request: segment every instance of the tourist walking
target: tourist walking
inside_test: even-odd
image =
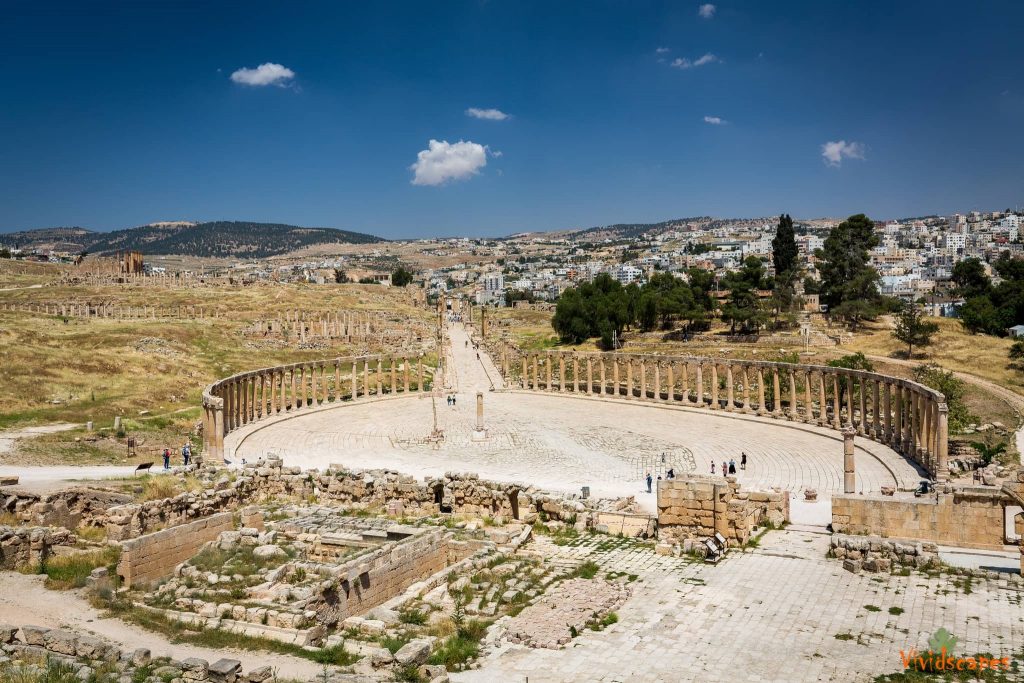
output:
[[[714,475],[716,470],[715,469],[715,463],[713,460],[711,463],[711,472],[710,470],[711,475]]]
[[[165,448],[163,452],[163,470],[170,470],[170,453],[169,449]]]
[[[746,469],[747,460],[747,456],[745,452],[741,452],[741,462],[740,466],[742,470]]]
[[[181,450],[183,462],[184,466],[189,466],[191,457],[191,448],[189,443],[185,443]]]
[[[727,462],[724,459],[721,464],[721,475],[723,476],[727,476],[728,472]]]
[[[653,482],[651,473],[649,471],[646,476],[647,493],[651,493],[652,491],[652,482]]]
[[[734,459],[730,459],[729,464],[729,474],[735,474],[736,472],[736,464]]]
[[[667,479],[671,480],[674,479],[674,469],[670,467],[667,471]]]

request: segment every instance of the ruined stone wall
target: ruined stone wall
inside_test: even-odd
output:
[[[938,549],[935,543],[903,539],[887,539],[876,536],[853,536],[836,533],[830,539],[830,556],[842,561],[845,569],[857,574],[862,570],[869,572],[888,572],[895,568],[921,569],[939,564]]]
[[[922,540],[964,547],[1002,549],[1004,542],[1004,506],[1011,501],[1000,491],[977,488],[965,488],[932,496],[910,499],[900,499],[883,496],[871,496],[835,495],[832,500],[832,524],[834,531],[842,533]]]
[[[439,572],[473,553],[469,544],[455,542],[442,529],[435,529],[412,538],[377,549],[371,553],[354,559],[339,568],[336,573],[339,578],[338,597],[340,601],[338,608],[340,619],[363,615],[398,595],[414,583]]]
[[[132,499],[129,495],[94,489],[77,487],[47,494],[42,494],[14,489],[0,490],[0,512],[5,512],[15,515],[19,521],[35,526],[57,526],[75,529],[82,525],[92,525],[97,518],[102,517],[108,508],[128,502]]]
[[[717,532],[723,535],[731,545],[741,545],[748,540],[754,527],[769,523],[777,526],[789,519],[789,495],[780,491],[741,491],[735,477],[689,475],[676,479],[659,481],[657,491],[658,519],[658,537],[664,542],[674,543],[687,539],[699,540],[712,536]]]
[[[446,473],[444,477],[430,479],[420,482],[411,476],[387,471],[352,471],[333,464],[315,479],[320,499],[324,503],[357,504],[382,506],[400,500],[406,512],[416,514],[434,514],[441,512],[485,516],[531,523],[542,513],[549,518],[564,521],[582,517],[589,509],[582,501],[545,493],[521,484],[512,484],[481,480],[477,474]],[[594,500],[590,504],[595,507],[601,502]]]
[[[8,570],[35,567],[57,552],[59,548],[70,548],[76,545],[78,539],[74,533],[62,528],[38,527],[18,527],[0,526],[0,569]]]
[[[152,533],[135,539],[122,542],[123,551],[116,570],[126,588],[139,583],[151,583],[171,575],[177,565],[193,557],[205,543],[215,540],[221,532],[233,530],[233,516],[231,512],[222,512],[209,517]]]

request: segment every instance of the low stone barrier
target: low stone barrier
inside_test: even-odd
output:
[[[951,493],[940,493],[918,498],[895,498],[882,495],[835,495],[832,499],[832,527],[835,532],[851,534],[914,539],[971,548],[1002,550],[1004,542],[1005,506],[1013,502],[1002,490],[977,487],[954,488]]]
[[[906,539],[890,539],[877,536],[855,536],[836,533],[831,536],[829,555],[843,562],[844,569],[856,573],[862,571],[887,573],[897,568],[925,569],[939,565],[938,549],[937,544]]]
[[[176,661],[165,658],[153,660],[149,649],[122,650],[99,638],[66,630],[27,625],[20,627],[7,624],[0,624],[0,680],[42,680],[37,673],[30,679],[21,674],[11,660],[23,660],[34,668],[41,662],[57,663],[72,667],[78,680],[92,680],[97,671],[116,666],[122,680],[140,680],[151,675],[163,680],[184,680],[190,683],[262,683],[274,677],[274,671],[268,666],[255,669],[243,675],[241,662],[227,658],[210,663],[206,660],[195,658]]]
[[[209,517],[122,542],[123,549],[117,572],[125,587],[131,588],[134,584],[155,582],[172,574],[176,566],[194,556],[204,544],[217,538],[221,532],[233,529],[233,513],[223,512]]]

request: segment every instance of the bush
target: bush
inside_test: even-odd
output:
[[[413,625],[424,625],[427,620],[427,614],[421,611],[414,609],[407,609],[400,612],[399,616],[399,620],[401,623]]]
[[[964,400],[964,396],[966,392],[966,384],[952,373],[935,364],[923,364],[913,370],[914,380],[944,394],[948,410],[948,426],[951,433],[961,433],[971,423],[977,420],[976,416],[971,414]]]
[[[53,589],[62,589],[79,588],[85,586],[90,573],[98,567],[107,567],[113,575],[120,557],[121,548],[115,545],[99,550],[73,554],[51,558],[43,562],[39,572],[47,576],[46,587]]]

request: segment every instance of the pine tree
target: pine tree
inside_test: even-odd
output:
[[[791,217],[787,213],[780,216],[776,234],[772,241],[773,261],[777,280],[785,274],[793,274],[797,268],[798,250],[795,239],[795,233]]]
[[[907,359],[911,359],[914,346],[926,346],[930,344],[934,335],[938,332],[938,324],[925,320],[921,310],[916,304],[911,303],[906,305],[897,317],[895,328],[892,333],[894,338],[908,345]]]

